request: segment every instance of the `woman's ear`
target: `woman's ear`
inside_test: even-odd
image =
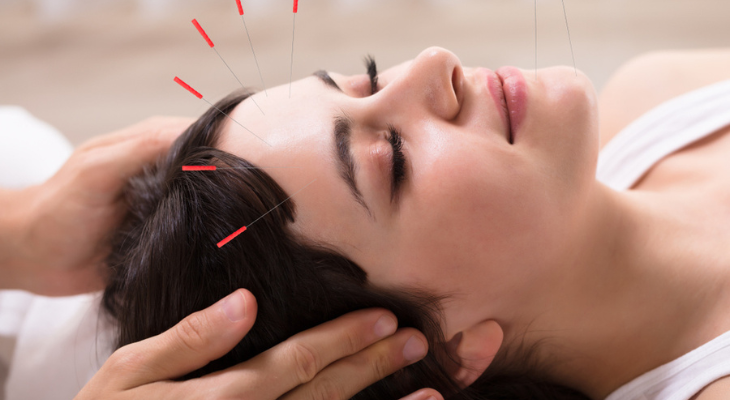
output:
[[[449,351],[461,364],[454,368],[453,377],[462,387],[467,387],[477,380],[491,363],[502,344],[503,338],[503,331],[497,322],[493,320],[487,320],[478,323],[469,328],[458,333],[446,344]]]

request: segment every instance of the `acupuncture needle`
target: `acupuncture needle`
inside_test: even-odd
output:
[[[245,231],[255,223],[290,199],[295,195],[300,192],[307,187],[317,179],[315,178],[306,185],[298,190],[294,193],[259,217],[249,224],[242,227],[228,236],[224,239],[217,243],[217,247],[221,248],[239,235]]]
[[[196,97],[203,100],[207,103],[213,108],[234,122],[269,146],[274,147],[249,129],[228,114],[224,112],[217,107],[212,103],[203,97],[203,95],[194,89],[177,76],[173,80]]]
[[[294,47],[295,27],[296,15],[298,11],[298,0],[294,0],[293,7],[293,18],[292,41],[291,58],[290,73],[290,81],[289,94],[289,98],[291,98],[291,89],[292,81],[293,65]]]
[[[257,68],[265,94],[268,97],[267,91],[261,71],[252,42],[245,20],[244,15],[244,11],[242,5],[241,0],[236,0],[238,11],[240,15],[243,22],[246,33],[253,55]]]
[[[200,34],[205,40],[211,49],[213,49],[223,63],[231,73],[237,81],[241,87],[245,89],[245,87],[240,80],[220,54],[217,50],[214,44],[205,31],[201,26],[196,19],[193,19],[192,22]],[[265,114],[261,108],[258,104],[253,96],[251,96],[251,99],[254,103],[265,116]]]

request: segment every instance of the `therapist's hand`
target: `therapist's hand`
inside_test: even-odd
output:
[[[128,178],[140,172],[144,166],[151,163],[160,155],[166,152],[171,144],[194,120],[188,118],[155,117],[113,133],[97,137],[80,146],[56,174],[43,184],[25,189],[15,194],[12,216],[16,228],[11,235],[5,232],[4,245],[8,248],[1,266],[0,283],[1,288],[22,289],[49,296],[76,294],[104,288],[100,266],[108,252],[108,239],[126,211],[121,195]]]
[[[226,354],[244,337],[254,324],[257,308],[255,299],[250,292],[240,289],[211,307],[191,315],[169,330],[157,336],[121,348],[114,353],[74,400],[109,399],[245,399],[249,400],[280,399],[314,399],[343,400],[348,399],[371,384],[422,358],[426,353],[426,340],[420,332],[407,328],[396,331],[396,318],[386,310],[373,309],[354,312],[301,333],[242,364],[199,378],[182,381],[171,380],[193,371]],[[422,389],[404,398],[410,400],[441,400],[442,396],[434,389]]]

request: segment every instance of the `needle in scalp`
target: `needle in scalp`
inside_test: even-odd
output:
[[[268,94],[261,71],[252,42],[245,20],[244,15],[244,11],[240,0],[236,0],[237,5],[239,13],[243,22],[245,30],[253,55],[257,68],[265,94],[268,98]]]
[[[215,47],[215,45],[201,26],[195,18],[191,21],[198,31],[205,40],[209,46],[209,47],[213,49],[223,63],[231,73],[237,81],[241,87],[245,89],[245,87],[240,80],[220,54]],[[251,95],[251,99],[264,116],[265,114],[261,108]]]
[[[315,178],[307,184],[301,188],[281,202],[257,218],[249,224],[239,229],[224,239],[217,243],[217,247],[220,248],[248,229],[248,228],[268,214],[280,206],[291,198],[295,195],[300,192],[307,187],[317,179]]]
[[[272,147],[270,144],[254,133],[249,129],[236,120],[226,113],[221,110],[209,101],[203,97],[203,95],[194,89],[189,85],[178,77],[176,76],[173,80],[177,83],[182,87],[198,98],[203,100],[207,103],[213,108],[234,122],[269,146]]]

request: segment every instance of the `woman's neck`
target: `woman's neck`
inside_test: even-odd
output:
[[[724,295],[728,274],[722,264],[712,257],[717,252],[696,219],[688,196],[635,191],[617,192],[597,183],[572,242],[576,244],[557,265],[563,273],[552,282],[543,286],[547,289],[524,315],[533,319],[526,341],[547,339],[539,355],[556,357],[546,374],[557,381],[580,390],[593,398],[603,398],[622,385],[642,374],[682,355],[730,329],[730,319],[723,320],[718,310],[729,303]]]

